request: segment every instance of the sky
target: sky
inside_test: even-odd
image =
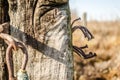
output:
[[[87,19],[90,20],[113,20],[120,19],[120,0],[69,0],[70,7],[71,11],[73,11],[77,12],[77,13],[80,18],[85,11],[87,14]]]

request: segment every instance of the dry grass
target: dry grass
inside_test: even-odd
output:
[[[86,44],[88,44],[89,47],[90,48],[85,50],[87,54],[89,51],[96,52],[98,56],[95,58],[88,60],[84,60],[80,57],[78,55],[74,54],[75,66],[75,72],[78,72],[79,74],[79,78],[76,78],[76,80],[83,80],[83,75],[84,77],[85,75],[84,80],[120,80],[119,76],[120,72],[115,69],[116,65],[118,69],[120,66],[119,59],[120,57],[119,53],[120,55],[120,21],[102,22],[94,21],[90,21],[89,23],[88,21],[87,27],[91,32],[94,36],[95,38],[89,42],[84,37],[80,30],[75,31],[73,34],[73,44],[78,46],[82,46]],[[82,23],[78,23],[74,25],[78,25]],[[82,75],[82,79],[80,79],[81,77]],[[117,56],[118,54],[119,56]]]

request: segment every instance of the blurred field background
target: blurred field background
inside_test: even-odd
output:
[[[91,51],[96,53],[97,55],[97,57],[90,59],[84,59],[76,54],[74,52],[74,79],[77,80],[120,80],[120,20],[107,21],[103,21],[92,20],[88,21],[87,22],[87,27],[94,36],[96,38],[92,39],[94,40],[88,41],[87,40],[84,36],[80,30],[76,30],[73,34],[73,44],[77,46],[83,46],[87,44],[88,44],[89,49],[85,49],[86,54],[87,54]],[[78,18],[77,13],[72,12],[71,15],[71,21],[72,21],[77,18]],[[77,22],[76,21],[75,25],[84,25],[82,20]]]
[[[91,50],[91,52],[95,52],[97,55],[97,57],[89,59],[84,59],[76,54],[74,52],[74,80],[120,80],[120,4],[119,6],[120,0],[80,0],[70,0],[71,17],[71,21],[79,17],[81,17],[81,21],[76,22],[75,26],[76,25],[84,25],[83,13],[86,12],[87,16],[86,18],[87,20],[87,26],[86,26],[94,36],[94,39],[90,41],[86,41],[88,40],[84,38],[84,36],[80,30],[76,30],[73,34],[73,44],[79,47],[88,44],[88,47],[90,48],[85,49],[86,54],[88,54]]]

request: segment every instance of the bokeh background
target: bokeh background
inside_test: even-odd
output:
[[[75,52],[74,55],[74,79],[77,80],[120,80],[120,4],[120,0],[69,0],[70,7],[71,11],[71,21],[79,17],[81,17],[81,21],[76,22],[74,25],[85,25],[91,32],[94,36],[95,37],[93,40],[89,41],[86,39],[80,30],[76,30],[73,34],[73,44],[77,46],[83,46],[87,44],[88,44],[89,48],[87,49],[85,49],[86,54],[87,54],[91,51],[96,53],[97,55],[97,57],[89,59],[84,59],[76,54]],[[84,14],[86,14],[86,24],[84,24],[85,22],[83,15]]]

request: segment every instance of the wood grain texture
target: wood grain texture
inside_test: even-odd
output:
[[[70,14],[69,9],[68,0],[8,0],[9,6],[10,26],[11,24],[10,34],[14,37],[22,41],[26,44],[28,50],[29,56],[28,64],[27,66],[27,70],[30,80],[73,80],[73,59],[71,43],[71,37],[70,18]],[[14,52],[14,59],[15,75],[20,68],[20,66],[22,62],[22,53],[20,49],[18,52]]]
[[[7,73],[7,68],[5,59],[5,55],[6,45],[3,40],[0,39],[0,80],[7,80],[8,78],[9,77],[5,75],[9,75]],[[7,6],[8,8],[8,4],[7,0],[0,0],[0,24],[5,23],[3,22],[9,21],[8,10]]]

